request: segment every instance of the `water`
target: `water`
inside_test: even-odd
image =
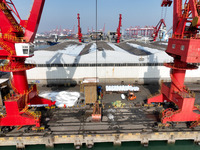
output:
[[[200,148],[200,146],[196,145],[193,141],[176,141],[176,143],[174,144],[167,144],[167,142],[165,141],[153,141],[155,142],[150,142],[148,147],[145,147],[140,144],[140,142],[128,142],[122,143],[122,146],[113,146],[113,143],[99,143],[95,144],[93,148],[91,150],[130,150],[199,150]],[[24,150],[75,150],[73,144],[63,144],[59,145],[55,145],[55,146],[53,149],[45,148],[45,145],[30,146],[26,146],[26,149]],[[0,147],[0,150],[16,150],[15,146],[10,146],[12,147]],[[88,150],[84,144],[83,147],[82,146],[81,150]]]
[[[50,47],[50,45],[35,45],[34,48],[36,50],[40,50]]]

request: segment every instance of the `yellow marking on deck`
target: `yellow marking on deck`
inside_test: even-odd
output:
[[[186,134],[190,134],[190,132],[186,132]]]
[[[193,132],[193,134],[198,134],[198,132]]]
[[[0,140],[4,141],[6,139],[4,138],[0,138]]]
[[[136,133],[136,135],[140,135],[140,133]]]
[[[92,137],[92,135],[87,135],[87,137]]]
[[[101,136],[97,134],[96,137],[100,137]]]
[[[71,138],[75,138],[75,135],[70,135]]]
[[[37,136],[33,138],[37,139],[40,137]]]
[[[179,136],[180,135],[184,134],[182,132],[178,132]]]
[[[26,139],[30,139],[30,137],[26,137]]]
[[[67,138],[67,136],[62,136],[62,138]]]
[[[54,138],[58,138],[58,136],[54,136]]]
[[[155,135],[159,135],[159,133],[155,133]]]
[[[116,136],[116,134],[112,134],[112,136]]]
[[[10,136],[9,140],[13,140],[15,138],[11,137]]]
[[[133,134],[132,133],[128,133],[128,136],[132,136]]]
[[[21,137],[17,137],[17,140],[21,140],[23,138]]]
[[[174,135],[174,132],[170,132],[170,135]]]

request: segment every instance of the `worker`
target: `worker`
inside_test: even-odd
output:
[[[102,99],[103,97],[103,90],[101,85],[97,86],[97,93],[98,99]]]
[[[66,104],[64,104],[64,108],[66,108]]]

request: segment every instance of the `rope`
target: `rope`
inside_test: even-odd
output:
[[[161,19],[164,19],[165,20],[167,15],[167,7],[164,8],[163,6],[161,10]],[[161,3],[162,3],[162,0],[161,0]],[[166,9],[164,10],[164,9]],[[164,12],[165,11],[165,12]]]
[[[98,32],[97,34],[98,22],[98,18],[97,20],[98,14],[98,8],[97,10],[98,6],[97,8],[98,4],[98,0],[96,0],[96,80],[98,76],[98,70],[97,61],[98,63],[97,57],[98,53],[97,40]],[[96,84],[97,86],[97,81]]]
[[[161,11],[161,18],[163,18],[163,10],[164,8],[162,6]]]
[[[166,19],[167,11],[167,6],[165,9],[164,21]]]

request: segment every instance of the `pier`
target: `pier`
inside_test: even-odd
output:
[[[80,149],[83,144],[85,144],[89,148],[93,147],[95,143],[101,143],[110,142],[114,144],[112,145],[119,146],[124,142],[132,142],[137,141],[141,142],[142,145],[147,146],[148,146],[149,142],[152,141],[165,141],[169,143],[170,144],[172,144],[176,142],[176,140],[192,140],[199,145],[200,141],[200,133],[199,131],[177,132],[172,132],[168,131],[170,132],[144,132],[138,133],[140,132],[132,133],[110,134],[97,134],[75,135],[57,135],[39,136],[7,137],[1,137],[0,140],[0,146],[16,146],[17,149],[21,149],[25,148],[26,145],[45,145],[46,147],[53,148],[55,143],[56,144],[74,144],[74,145],[76,149]]]

